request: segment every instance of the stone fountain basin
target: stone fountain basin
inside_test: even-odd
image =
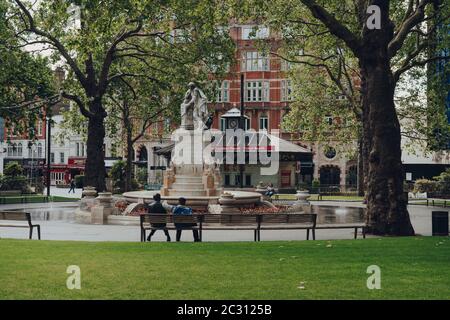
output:
[[[256,192],[242,191],[226,191],[234,196],[234,204],[237,206],[252,206],[261,203],[261,194]],[[131,203],[138,202],[143,200],[147,203],[153,203],[153,194],[160,193],[156,190],[154,191],[133,191],[124,193],[123,196],[125,200]],[[187,200],[187,205],[195,207],[206,207],[210,204],[218,204],[219,196],[184,196]],[[180,196],[162,196],[161,198],[171,205],[176,205]]]

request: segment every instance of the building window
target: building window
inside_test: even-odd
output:
[[[291,80],[282,80],[281,83],[281,101],[291,101],[292,99],[292,89]]]
[[[17,155],[18,157],[22,157],[23,150],[22,143],[18,143],[17,151]]]
[[[42,158],[42,152],[43,152],[42,148],[42,144],[40,143],[38,143],[37,148],[37,154],[38,158]]]
[[[77,157],[80,156],[80,145],[77,141],[76,146],[76,155]]]
[[[268,27],[260,26],[244,26],[246,27],[242,27],[242,38],[243,40],[262,39],[266,39],[269,37],[270,31]]]
[[[243,53],[242,68],[243,71],[268,71],[269,69],[269,59],[265,53],[263,53],[256,51],[248,51]]]
[[[251,180],[251,175],[246,175],[245,180],[245,184],[247,187],[252,185]]]
[[[55,163],[55,155],[52,151],[52,153],[50,153],[50,163]]]
[[[288,71],[292,69],[292,62],[284,60],[285,59],[281,59],[281,64],[280,62],[281,66],[280,67],[281,71]]]
[[[241,179],[240,175],[235,175],[235,186],[240,186],[241,182],[240,184],[240,177]]]
[[[325,151],[324,154],[327,159],[331,159],[335,158],[337,153],[335,149],[332,147],[328,147],[324,149],[326,150]]]
[[[250,130],[251,128],[251,119],[246,117],[245,120],[245,130]]]
[[[41,119],[38,119],[37,124],[37,136],[42,136],[42,129],[43,123]]]
[[[227,186],[231,185],[230,184],[230,175],[228,174],[225,175],[224,184]]]
[[[164,129],[166,132],[170,131],[170,125],[171,123],[170,118],[166,118],[164,121]]]
[[[224,117],[220,118],[220,129],[221,131],[225,131],[226,129],[226,118],[222,118]]]
[[[13,157],[16,149],[16,144],[8,144],[8,148],[7,153],[8,157]]]
[[[222,85],[217,89],[217,102],[229,102],[229,81],[224,81],[220,84]]]
[[[64,152],[60,152],[60,163],[64,163],[65,161],[65,156]]]
[[[262,130],[268,130],[269,126],[269,121],[268,117],[264,115],[260,117],[259,125],[260,125],[259,129]]]
[[[81,148],[80,146],[81,150],[81,157],[84,157],[85,155],[85,148],[86,148],[84,143],[82,143],[80,144]]]
[[[333,124],[333,117],[330,115],[326,115],[324,119],[326,124],[331,125]]]
[[[249,81],[251,82],[246,82],[246,101],[249,102],[259,102],[263,101],[268,102],[269,100],[269,87],[270,85],[268,81]]]

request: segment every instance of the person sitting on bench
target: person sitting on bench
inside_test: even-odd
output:
[[[192,215],[192,208],[186,206],[186,199],[180,196],[179,201],[179,205],[175,206],[172,207],[172,213],[175,215]],[[198,225],[195,223],[176,223],[175,226],[177,228],[176,235],[176,242],[180,241],[181,237],[182,231],[185,228],[194,227]],[[193,237],[195,242],[199,242],[200,240],[198,230],[194,229],[193,230]]]
[[[151,205],[148,208],[148,213],[155,214],[167,214],[167,212],[161,202],[161,195],[158,193],[153,196],[153,198],[155,202]],[[167,229],[166,228],[166,224],[164,223],[160,223],[156,224],[152,224],[152,228],[157,228],[164,231],[165,234],[168,242],[172,241],[171,240],[170,235]],[[147,238],[148,241],[151,241],[151,238],[157,230],[158,229],[152,229],[148,237]]]

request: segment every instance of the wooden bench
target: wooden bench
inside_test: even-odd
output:
[[[317,215],[313,214],[292,213],[286,214],[246,214],[224,213],[222,214],[195,214],[187,216],[167,214],[146,214],[140,216],[141,242],[146,242],[146,230],[177,230],[176,224],[187,224],[181,228],[190,230],[194,229],[199,230],[200,241],[202,239],[203,231],[212,230],[244,230],[253,231],[254,235],[254,241],[260,241],[260,236],[261,230],[303,229],[307,230],[307,240],[309,240],[310,229],[315,240],[315,227]]]
[[[357,239],[357,235],[358,229],[361,229],[364,240],[366,237],[366,232],[367,224],[365,223],[352,223],[350,224],[324,224],[316,225],[316,229],[354,229],[354,239]]]
[[[260,221],[258,231],[258,241],[260,241],[260,236],[261,230],[301,230],[299,229],[307,230],[306,240],[309,240],[310,230],[312,231],[313,240],[315,240],[315,231],[317,218],[317,214],[291,213],[276,213],[272,214],[263,214],[259,215]]]
[[[31,219],[31,214],[26,212],[5,211],[1,211],[3,212],[0,212],[0,220],[11,221],[25,221],[28,223],[26,224],[6,224],[0,223],[0,228],[8,227],[21,228],[29,228],[29,239],[32,239],[33,232],[34,228],[37,228],[38,237],[39,241],[41,238],[40,229],[40,225],[36,224],[32,224]]]
[[[201,230],[198,224],[202,221],[201,215],[184,215],[162,214],[145,214],[140,216],[141,242],[146,242],[146,234],[147,230],[175,230],[179,229],[174,224],[186,224],[180,229],[186,230]],[[164,227],[161,225],[165,225]]]
[[[204,214],[200,228],[200,239],[202,239],[202,234],[204,230],[242,230],[253,231],[254,235],[254,241],[258,241],[258,234],[260,215],[256,214],[246,214],[226,213],[221,214]]]

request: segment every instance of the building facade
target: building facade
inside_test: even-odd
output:
[[[280,188],[294,188],[300,184],[310,184],[315,179],[320,181],[322,185],[332,185],[337,186],[341,189],[356,188],[356,161],[348,160],[345,153],[339,153],[335,148],[333,154],[327,153],[323,146],[314,143],[301,140],[298,132],[284,132],[281,127],[283,118],[289,111],[289,105],[292,100],[292,89],[291,82],[288,78],[287,73],[291,67],[289,63],[274,55],[262,53],[255,42],[263,40],[268,41],[271,52],[276,52],[280,45],[280,38],[267,27],[251,25],[232,25],[229,29],[230,35],[236,45],[236,64],[229,67],[228,73],[219,85],[214,102],[209,103],[209,111],[214,113],[213,129],[224,130],[228,128],[227,119],[231,111],[240,109],[241,101],[241,75],[244,75],[244,84],[245,126],[246,130],[266,131],[270,134],[274,132],[280,132],[280,137],[297,146],[305,151],[311,152],[313,156],[312,161],[299,161],[294,157],[289,160],[287,154],[285,161],[280,162],[280,168],[277,176],[260,176],[251,171],[245,174],[246,186],[254,186],[260,182],[273,184]],[[237,166],[224,166],[224,186],[238,186],[240,177]]]

